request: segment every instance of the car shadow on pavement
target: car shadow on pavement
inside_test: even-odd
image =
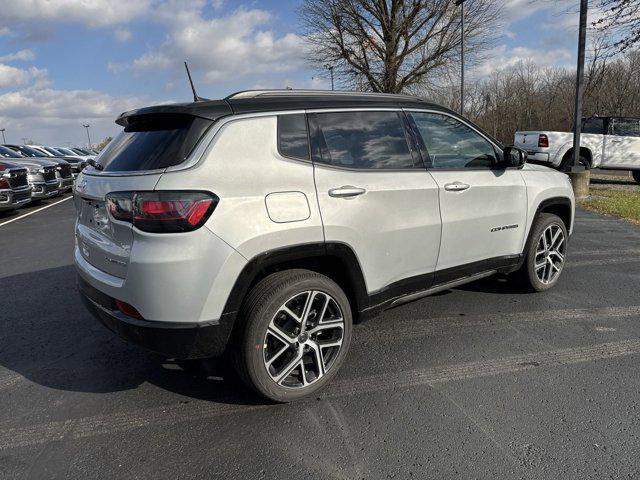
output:
[[[94,393],[106,393],[136,389],[146,382],[172,392],[197,399],[236,404],[261,404],[265,402],[242,386],[229,374],[224,362],[215,360],[182,364],[128,344],[109,331],[90,315],[83,305],[76,288],[76,274],[73,265],[4,277],[0,274],[0,290],[3,300],[0,324],[0,365],[9,371],[0,371],[0,385],[17,374],[39,385],[59,390]]]
[[[519,282],[515,281],[505,275],[499,274],[470,283],[456,287],[455,289],[464,291],[488,293],[507,294],[525,294],[530,293],[523,289]]]

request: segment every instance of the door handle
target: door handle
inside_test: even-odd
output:
[[[445,190],[450,191],[463,191],[469,188],[470,186],[471,185],[459,182],[455,182],[453,183],[449,183],[444,185]]]
[[[328,192],[329,196],[339,198],[348,198],[353,197],[364,194],[366,191],[365,189],[348,185],[340,187],[331,189]]]

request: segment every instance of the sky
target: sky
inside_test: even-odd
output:
[[[87,139],[83,124],[88,123],[93,144],[120,130],[113,120],[123,111],[153,104],[190,101],[191,94],[182,62],[188,60],[200,97],[221,98],[235,91],[256,88],[330,88],[329,80],[319,77],[304,61],[304,48],[296,12],[299,0],[258,0],[248,1],[216,0],[2,0],[0,11],[0,129],[5,128],[7,143],[31,142],[55,146],[86,145]],[[504,4],[504,27],[489,58],[466,73],[472,81],[488,75],[497,69],[530,59],[541,65],[575,67],[577,36],[577,0],[502,0]]]

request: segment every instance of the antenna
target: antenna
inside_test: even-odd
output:
[[[204,101],[208,100],[206,99],[198,96],[195,89],[190,72],[187,62],[185,61],[184,63],[185,67],[188,77],[189,81],[193,94],[194,102]]]

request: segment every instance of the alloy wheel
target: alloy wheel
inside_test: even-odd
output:
[[[566,245],[566,240],[564,232],[560,225],[553,223],[545,228],[537,244],[535,256],[535,270],[537,278],[544,284],[547,285],[554,282],[562,270],[565,259]]]
[[[270,322],[264,337],[263,354],[264,365],[272,380],[281,386],[296,389],[306,387],[316,382],[326,374],[337,358],[343,343],[344,333],[344,318],[341,310],[335,299],[324,291],[311,290],[296,294],[280,307]]]

